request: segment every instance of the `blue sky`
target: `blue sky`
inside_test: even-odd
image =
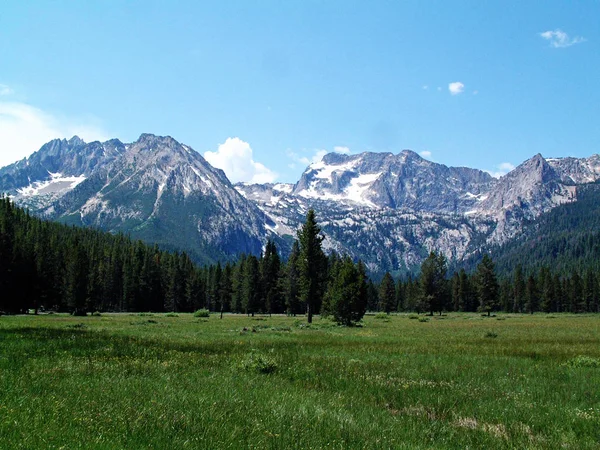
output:
[[[117,137],[128,143],[144,132],[171,136],[193,148],[224,169],[234,181],[296,181],[308,163],[326,152],[399,151],[409,148],[439,163],[502,172],[539,152],[546,156],[587,156],[600,151],[600,1],[350,1],[118,1],[28,1],[4,0],[0,9],[0,166],[36,151],[48,139],[76,134],[87,140]]]

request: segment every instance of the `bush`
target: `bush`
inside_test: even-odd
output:
[[[562,365],[574,368],[580,368],[584,367],[589,368],[600,368],[600,359],[594,358],[587,356],[580,355],[568,361]]]
[[[498,337],[498,334],[493,331],[489,331],[485,333],[484,337],[487,338],[494,338]]]
[[[170,312],[165,314],[165,317],[179,317],[179,315],[173,312]]]
[[[194,317],[199,318],[207,318],[211,315],[210,314],[209,310],[205,309],[199,309],[201,310],[196,310],[194,313]]]
[[[383,312],[378,312],[374,317],[375,319],[382,320],[389,320],[389,315]]]
[[[275,372],[277,368],[277,363],[273,358],[263,354],[255,352],[252,352],[247,358],[242,361],[241,367],[245,370],[262,374],[269,374]]]
[[[418,318],[418,321],[424,323],[424,322],[428,322],[430,320],[426,317],[422,317]]]

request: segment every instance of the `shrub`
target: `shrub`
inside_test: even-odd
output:
[[[485,333],[484,337],[487,338],[494,338],[498,337],[498,334],[493,331],[489,331]]]
[[[207,318],[211,315],[210,314],[209,310],[205,309],[199,309],[194,312],[194,317],[199,318]]]
[[[422,317],[418,318],[418,321],[424,323],[424,322],[428,322],[430,320],[426,317]]]
[[[263,354],[256,352],[252,352],[248,357],[243,360],[240,366],[245,370],[262,374],[269,374],[275,372],[277,368],[277,363],[273,358]]]
[[[418,315],[413,315],[415,314],[408,316],[409,319],[413,319],[414,320],[419,319]]]
[[[173,312],[170,312],[165,314],[165,317],[179,317],[179,315]]]
[[[590,356],[579,355],[563,364],[565,366],[576,368],[580,368],[584,367],[589,368],[600,368],[600,359],[589,357]]]
[[[383,312],[378,312],[374,317],[375,319],[382,320],[389,320],[389,315]]]

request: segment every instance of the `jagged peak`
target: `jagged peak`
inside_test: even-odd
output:
[[[155,135],[151,133],[142,133],[138,139],[135,143],[154,143],[159,142],[169,144],[173,144],[182,145],[172,137],[167,135],[168,136],[163,136]]]
[[[69,145],[73,146],[77,146],[84,145],[87,143],[77,135],[75,135],[67,141]]]
[[[408,158],[413,158],[419,160],[425,159],[423,157],[414,151],[409,149],[404,149],[398,154],[401,155],[402,155]]]

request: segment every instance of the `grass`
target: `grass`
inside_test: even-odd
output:
[[[311,326],[291,317],[264,317],[258,322],[244,316],[225,315],[223,319],[200,320],[191,314],[168,315],[104,314],[100,316],[74,317],[63,315],[0,317],[0,440],[2,449],[267,448],[279,449],[296,448],[360,449],[367,448],[552,448],[599,449],[600,443],[600,315],[557,315],[553,321],[542,315],[502,315],[502,321],[473,314],[451,314],[423,323],[407,315],[390,315],[387,321],[367,316],[362,327],[342,328],[318,317]]]

